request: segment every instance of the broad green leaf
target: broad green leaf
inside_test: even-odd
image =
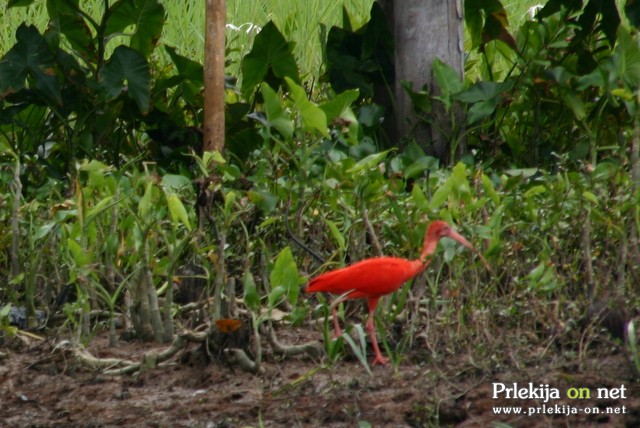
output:
[[[421,112],[427,113],[431,111],[431,99],[426,85],[420,90],[414,91],[413,87],[413,83],[408,81],[401,81],[400,83],[411,99],[413,105],[415,109]]]
[[[35,88],[42,94],[59,104],[63,102],[56,75],[55,59],[48,46],[46,41],[34,26],[28,26],[21,24],[16,31],[17,42],[5,55],[0,61],[0,99],[23,89],[28,78]]]
[[[473,124],[493,114],[497,106],[497,100],[494,98],[484,101],[477,102],[471,105],[468,111],[467,118],[467,124]]]
[[[536,185],[527,190],[523,195],[524,199],[528,198],[541,194],[545,193],[547,190],[545,186],[541,185]]]
[[[622,79],[627,86],[633,89],[637,88],[640,77],[640,48],[637,37],[633,37],[627,28],[621,25],[618,31],[618,35],[613,58],[615,65],[615,71],[618,79]]]
[[[125,92],[135,102],[142,113],[148,112],[150,99],[150,72],[148,64],[144,57],[134,50],[124,46],[118,46],[108,61],[100,72],[100,85],[106,92],[106,100],[110,101],[118,97],[121,93]]]
[[[291,79],[288,77],[284,77],[291,92],[291,96],[299,110],[305,129],[311,132],[316,131],[325,137],[329,137],[327,125],[327,118],[323,110],[308,99],[304,89],[297,84]]]
[[[143,196],[140,200],[138,207],[138,214],[141,219],[145,220],[149,213],[151,209],[152,205],[153,183],[152,181],[149,181],[146,186],[145,192]]]
[[[90,28],[82,15],[78,4],[78,0],[47,0],[47,10],[49,14],[50,20],[48,32],[58,32],[64,35],[66,39],[74,50],[88,63],[95,63],[97,60],[96,42]]]
[[[268,84],[263,82],[260,89],[264,99],[264,106],[267,117],[268,124],[274,128],[288,141],[289,141],[293,138],[294,126],[291,119],[282,107],[280,100],[277,94]]]
[[[345,111],[349,109],[352,105],[359,97],[359,89],[351,89],[353,90],[348,90],[339,94],[334,98],[325,102],[319,106],[325,113],[327,121],[331,121],[343,115]]]
[[[249,190],[247,194],[248,194],[249,198],[259,209],[265,213],[270,213],[274,211],[277,206],[279,199],[277,196],[270,192],[265,190],[255,191],[257,190]]]
[[[170,214],[173,222],[176,227],[180,221],[190,232],[192,229],[189,219],[188,214],[182,202],[179,197],[175,194],[167,195],[167,202]]]
[[[162,178],[161,184],[164,191],[170,193],[176,193],[181,192],[187,189],[192,190],[192,181],[187,177],[183,175],[173,174],[165,174]]]
[[[253,275],[250,271],[246,271],[243,276],[242,280],[244,292],[244,302],[248,308],[252,311],[258,311],[260,307],[260,297],[259,297],[255,281]]]
[[[359,98],[359,90],[355,89],[353,90],[348,90],[338,95],[333,99],[326,102],[319,106],[325,113],[328,123],[334,123],[342,128],[346,127],[348,130],[348,141],[354,145],[358,143],[359,123],[351,106]]]
[[[452,189],[451,183],[448,179],[444,184],[439,187],[433,194],[429,202],[429,209],[434,210],[441,206],[447,199],[451,193]]]
[[[337,243],[340,251],[345,251],[346,248],[344,235],[340,231],[336,224],[332,221],[328,219],[324,219],[325,224],[329,227],[331,234],[333,238]]]
[[[462,79],[459,72],[458,72],[449,65],[436,58],[433,62],[432,67],[434,76],[441,94],[437,98],[443,102],[447,111],[451,108],[452,103],[451,98],[453,95],[463,90],[464,87]]]
[[[272,87],[277,89],[281,84],[283,78],[288,77],[295,82],[300,82],[297,65],[290,46],[272,21],[269,21],[255,37],[252,49],[243,59],[241,64],[242,78],[242,93],[248,98],[255,87],[264,81]]]
[[[169,55],[177,70],[177,74],[156,84],[156,90],[162,89],[163,87],[167,88],[177,86],[181,98],[191,105],[197,105],[202,103],[203,96],[202,93],[204,85],[204,70],[203,65],[197,62],[180,55],[176,52],[175,48],[169,46],[165,46],[165,50]]]
[[[48,235],[55,226],[57,225],[56,222],[50,222],[44,224],[37,228],[31,237],[33,241],[36,241]]]
[[[407,178],[414,178],[421,175],[424,171],[432,169],[437,167],[437,159],[429,156],[423,156],[418,158],[412,163],[402,171]]]
[[[420,186],[414,183],[411,194],[412,199],[417,209],[421,211],[427,211],[429,207],[429,203],[425,194]]]
[[[532,281],[536,282],[541,279],[546,270],[546,262],[542,261],[533,269],[531,271],[528,275],[529,279],[533,280]]]
[[[485,194],[490,198],[497,208],[500,204],[500,196],[496,191],[492,181],[486,174],[482,174],[482,177],[481,177]]]
[[[100,201],[94,206],[86,210],[86,215],[84,225],[85,227],[89,225],[95,218],[107,209],[112,205],[114,200],[114,196],[108,196]]]
[[[288,300],[292,305],[296,303],[300,290],[300,285],[304,282],[304,278],[299,275],[296,263],[289,247],[285,247],[277,256],[273,269],[270,275],[270,282],[274,290],[282,288],[282,294],[286,294]],[[269,297],[270,305],[274,304],[279,296],[273,296],[275,298]]]
[[[597,197],[594,193],[585,190],[582,194],[584,199],[594,204],[594,205],[598,205],[599,203],[599,201]]]
[[[586,116],[585,106],[583,101],[577,93],[563,90],[561,93],[561,97],[562,99],[572,112],[575,118],[579,121],[583,120]]]
[[[67,241],[67,245],[66,245],[70,252],[76,267],[82,267],[91,262],[90,256],[90,252],[85,251],[85,249],[78,244],[74,239],[68,237]]]
[[[465,90],[454,95],[454,99],[467,103],[472,103],[494,99],[503,93],[509,91],[513,86],[514,82],[510,80],[503,82],[492,82],[482,81],[475,84]]]
[[[381,152],[372,154],[359,161],[353,166],[347,170],[347,173],[352,174],[370,170],[373,168],[377,168],[382,161],[386,158],[391,149]]]
[[[118,0],[109,8],[109,18],[107,22],[106,31],[107,36],[111,36],[122,32],[130,26],[134,26],[133,34],[131,33],[130,47],[140,53],[144,58],[148,58],[156,45],[161,35],[164,23],[165,13],[163,6],[158,0]]]

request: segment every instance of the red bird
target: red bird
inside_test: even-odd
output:
[[[380,297],[392,293],[398,289],[407,281],[413,278],[426,269],[430,262],[429,256],[435,251],[438,241],[444,237],[450,238],[475,252],[474,247],[462,236],[451,228],[445,221],[433,221],[425,234],[422,252],[417,260],[409,260],[392,257],[382,257],[367,259],[356,263],[350,266],[327,272],[311,280],[305,291],[309,292],[325,292],[342,295],[331,303],[330,307],[332,312],[336,338],[342,335],[337,316],[336,305],[348,299],[367,298],[369,314],[366,326],[370,336],[375,353],[373,364],[386,364],[389,360],[381,355],[374,329],[374,312]]]

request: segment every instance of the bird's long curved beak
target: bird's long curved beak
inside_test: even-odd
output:
[[[450,229],[446,236],[451,239],[452,239],[456,241],[465,247],[473,251],[475,251],[475,249],[471,243],[461,235],[457,232],[452,229]]]
[[[486,269],[492,274],[494,273],[489,266],[487,262],[477,249],[465,238],[461,235],[455,231],[450,229],[446,236],[456,241],[473,252],[479,257],[483,264]]]

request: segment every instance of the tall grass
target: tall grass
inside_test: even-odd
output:
[[[342,21],[342,5],[346,7],[356,26],[366,22],[373,0],[346,0],[342,2],[325,0],[227,0],[227,46],[230,51],[228,73],[237,74],[239,58],[251,48],[252,41],[258,29],[270,20],[274,21],[286,38],[294,43],[294,52],[303,75],[317,75],[322,63],[321,44],[319,40],[321,24],[328,28],[334,25],[340,25]],[[167,17],[160,43],[176,47],[181,54],[198,61],[202,62],[204,49],[204,3],[200,0],[168,0],[163,2]],[[41,32],[46,28],[48,18],[44,1],[38,1],[29,7],[7,8],[0,8],[0,57],[15,43],[15,30],[23,22],[36,26]],[[81,6],[95,17],[100,16],[102,0],[83,0]],[[158,57],[161,62],[167,59]]]
[[[320,29],[322,24],[328,28],[342,23],[342,5],[346,7],[356,28],[367,21],[373,0],[345,0],[341,1],[323,0],[227,0],[227,44],[229,51],[227,73],[237,75],[239,66],[238,61],[251,47],[252,41],[258,29],[270,20],[274,21],[286,38],[294,43],[294,52],[303,76],[310,78],[318,75],[322,64],[322,55],[320,39]],[[163,4],[168,15],[160,43],[176,47],[181,54],[201,62],[203,58],[204,46],[204,3],[200,0],[165,0]],[[23,22],[34,25],[42,31],[47,27],[47,15],[44,0],[39,0],[29,7],[0,8],[0,56],[4,54],[15,42],[15,29]],[[528,16],[527,11],[533,6],[547,0],[524,0],[526,1],[504,0],[512,28],[516,28]],[[95,18],[101,14],[102,0],[83,0],[82,7],[90,11]],[[161,55],[158,60],[162,62],[168,60]]]

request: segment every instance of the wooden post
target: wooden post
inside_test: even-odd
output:
[[[225,92],[224,79],[226,6],[225,0],[206,0],[204,85],[204,109],[203,132],[203,151],[223,151],[225,146]]]

